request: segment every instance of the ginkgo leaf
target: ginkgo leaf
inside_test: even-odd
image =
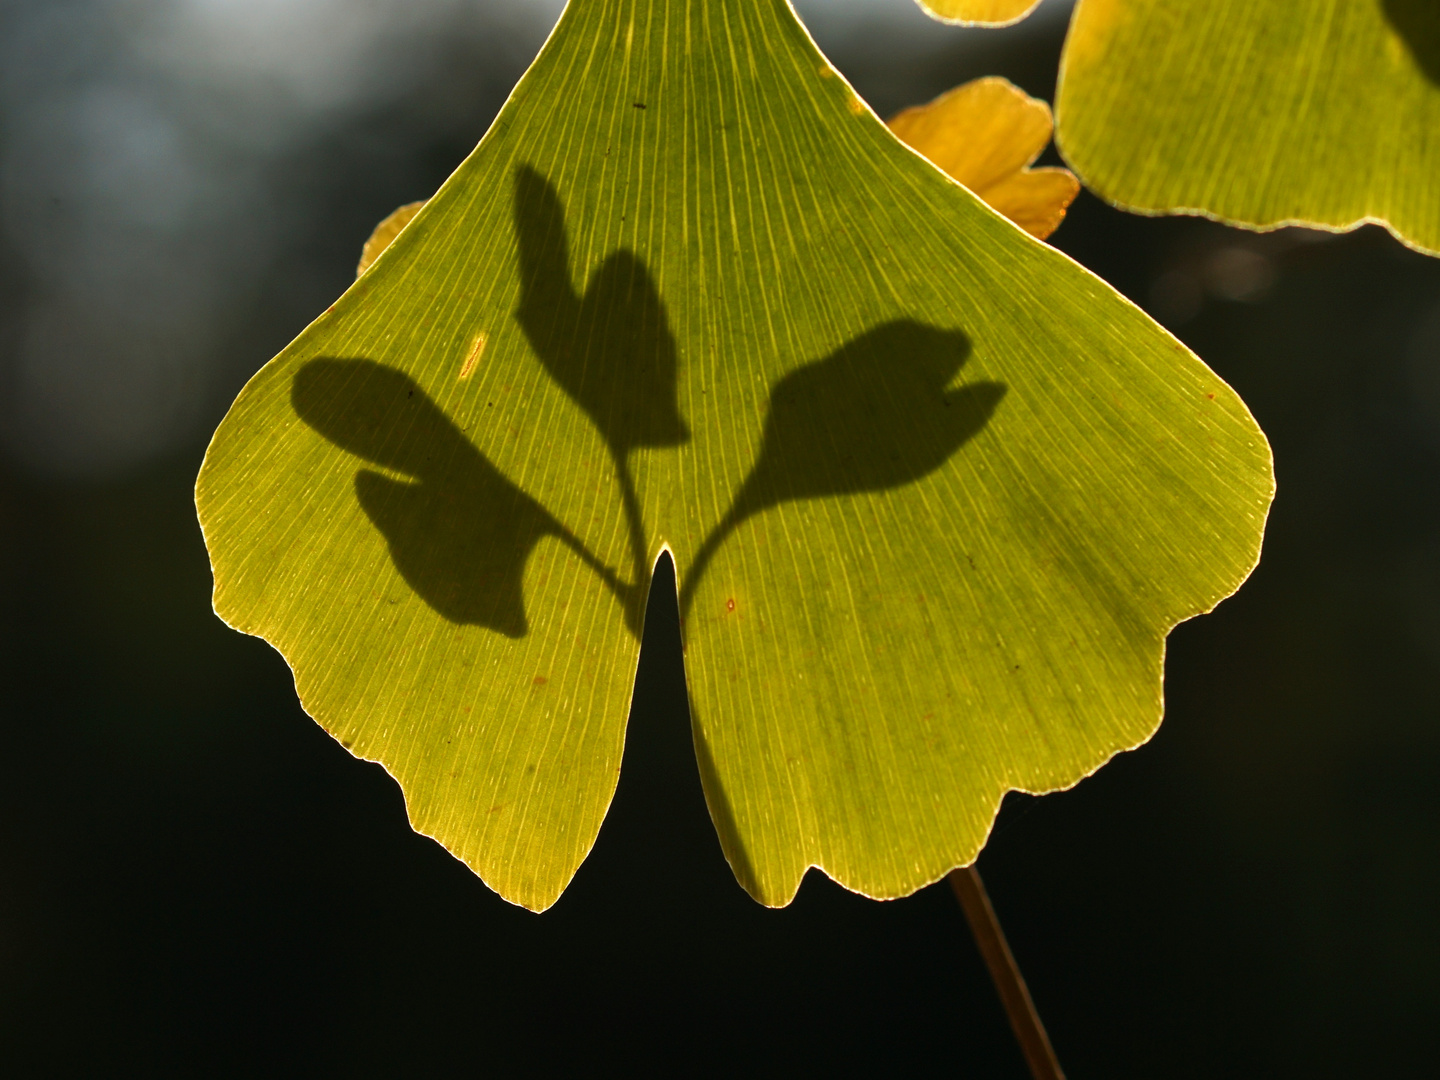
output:
[[[968,25],[1006,26],[1019,21],[1031,13],[1039,4],[1041,0],[917,0],[921,7],[934,17],[942,21]]]
[[[903,141],[1037,238],[1046,239],[1059,225],[1081,185],[1068,169],[1055,167],[1029,168],[1050,140],[1053,128],[1051,113],[1045,102],[1032,98],[1003,78],[986,77],[958,86],[925,105],[908,108],[890,119],[887,126]]]
[[[399,233],[415,216],[424,205],[422,200],[401,206],[384,219],[376,228],[363,247],[360,261],[357,267],[357,276],[364,273],[390,244]]]
[[[1440,253],[1440,62],[1440,4],[1433,0],[1217,0],[1189,4],[1158,0],[1079,0],[1063,55],[1057,100],[1058,140],[1067,161],[1097,194],[1126,208],[1143,212],[1196,213],[1259,229],[1297,223],[1341,230],[1369,221],[1385,223],[1405,244]]]
[[[1254,565],[1272,488],[1269,448],[1242,402],[1195,357],[1113,289],[1001,216],[894,138],[820,55],[785,0],[574,0],[478,148],[343,296],[247,385],[214,437],[196,491],[214,569],[216,610],[235,627],[269,639],[291,663],[304,708],[357,755],[382,762],[402,785],[414,828],[438,839],[507,899],[539,910],[554,902],[592,846],[616,785],[650,570],[667,547],[678,567],[696,757],[722,846],[741,884],[765,904],[786,904],[810,866],[871,897],[903,896],[976,856],[1005,791],[1064,788],[1151,735],[1160,719],[1163,640],[1170,627],[1228,596]]]

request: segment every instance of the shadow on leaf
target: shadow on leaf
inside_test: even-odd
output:
[[[524,165],[516,172],[514,214],[522,282],[516,317],[541,365],[596,426],[611,453],[629,534],[632,567],[629,581],[602,562],[546,508],[501,474],[414,380],[397,370],[363,359],[315,359],[301,366],[292,385],[292,403],[300,418],[334,444],[395,475],[362,468],[355,477],[355,493],[364,512],[385,537],[396,569],[427,604],[449,621],[486,627],[514,638],[528,633],[523,583],[524,565],[541,538],[554,536],[576,553],[621,602],[629,630],[640,636],[649,578],[648,543],[627,456],[635,449],[679,446],[691,437],[678,408],[678,352],[661,298],[642,259],[623,248],[609,255],[592,275],[582,296],[573,287],[563,206],[553,186]],[[966,334],[900,319],[868,331],[824,359],[792,371],[773,385],[758,458],[725,515],[702,543],[679,596],[682,619],[715,552],[747,519],[784,502],[877,491],[913,483],[939,468],[987,423],[1006,389],[996,382],[949,388],[971,351]]]
[[[1440,0],[1383,0],[1383,10],[1389,22],[1405,43],[1416,62],[1431,82],[1440,87]]]
[[[335,445],[408,480],[362,468],[355,476],[355,491],[361,507],[386,540],[396,569],[429,606],[452,623],[480,625],[517,639],[528,631],[523,592],[523,567],[535,545],[546,536],[558,537],[612,584],[614,576],[557,519],[498,471],[412,379],[394,369],[363,359],[315,359],[301,366],[292,383],[292,404],[301,419]]]
[[[556,537],[580,557],[621,602],[629,630],[640,637],[649,577],[647,538],[628,458],[632,449],[681,446],[690,436],[678,407],[678,351],[651,274],[638,256],[621,248],[603,260],[581,296],[573,287],[563,207],[554,188],[534,170],[522,166],[516,173],[514,213],[522,284],[516,317],[541,365],[596,426],[612,456],[629,533],[632,569],[629,582],[603,563],[545,507],[504,476],[412,378],[366,359],[315,359],[301,366],[294,379],[291,398],[297,416],[332,443],[394,475],[363,468],[355,476],[355,494],[365,513],[386,539],[395,567],[425,603],[450,622],[483,626],[516,639],[529,631],[522,580],[527,559],[543,537]],[[936,471],[988,423],[1006,388],[988,381],[950,389],[972,348],[965,333],[900,319],[868,331],[825,358],[793,370],[773,385],[757,459],[726,512],[698,549],[677,599],[681,622],[715,553],[750,517],[786,502],[880,491],[913,483]],[[703,730],[693,728],[695,753],[713,820],[736,876],[752,893],[759,887]]]
[[[561,388],[585,411],[619,460],[637,447],[674,447],[686,442],[690,436],[677,405],[677,351],[662,301],[644,263],[634,253],[622,248],[610,254],[593,274],[583,296],[577,294],[572,281],[564,213],[557,191],[532,168],[522,166],[516,173],[514,214],[520,258],[521,296],[516,316],[541,364]]]
[[[556,189],[534,169],[521,165],[515,176],[514,216],[520,263],[521,293],[516,316],[543,368],[593,422],[608,447],[620,486],[631,547],[631,579],[620,595],[632,633],[640,634],[650,565],[643,519],[628,458],[634,448],[679,446],[689,440],[689,431],[679,412],[677,397],[677,350],[663,303],[646,266],[633,252],[617,248],[593,273],[582,296],[576,292],[572,278],[564,210]]]
[[[826,358],[788,373],[772,388],[759,457],[722,520],[703,541],[680,592],[682,620],[712,557],[729,536],[750,517],[784,502],[884,490],[915,482],[938,469],[987,423],[1006,391],[1002,383],[980,382],[952,390],[947,387],[969,356],[970,345],[967,335],[901,319],[869,331]]]

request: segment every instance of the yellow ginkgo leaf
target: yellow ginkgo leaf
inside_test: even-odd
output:
[[[1054,125],[1047,103],[1029,96],[1002,77],[986,77],[958,86],[925,105],[908,108],[887,121],[890,128],[900,139],[1027,231],[1041,239],[1048,237],[1059,225],[1081,186],[1068,169],[1055,167],[1029,168],[1050,140]]]
[[[374,230],[362,249],[362,254],[356,271],[357,277],[365,272],[403,229],[416,215],[425,204],[423,200],[401,206],[385,218]]]
[[[917,0],[923,10],[942,21],[971,25],[1004,26],[1017,22],[1029,15],[1038,5],[1041,0]]]

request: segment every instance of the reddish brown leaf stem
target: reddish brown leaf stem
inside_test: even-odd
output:
[[[1034,1080],[1064,1080],[1064,1076],[1020,971],[1004,935],[977,869],[973,866],[956,868],[948,876],[990,973]]]

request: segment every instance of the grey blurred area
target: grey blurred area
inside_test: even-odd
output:
[[[294,169],[328,135],[411,98],[464,63],[460,86],[498,99],[522,69],[559,13],[560,0],[84,0],[10,1],[0,11],[0,223],[8,283],[3,348],[3,439],[5,452],[29,471],[76,476],[114,475],[193,442],[255,362],[240,343],[277,265],[295,261],[318,217],[313,192],[295,189]],[[343,282],[297,281],[286,305],[313,313]]]

